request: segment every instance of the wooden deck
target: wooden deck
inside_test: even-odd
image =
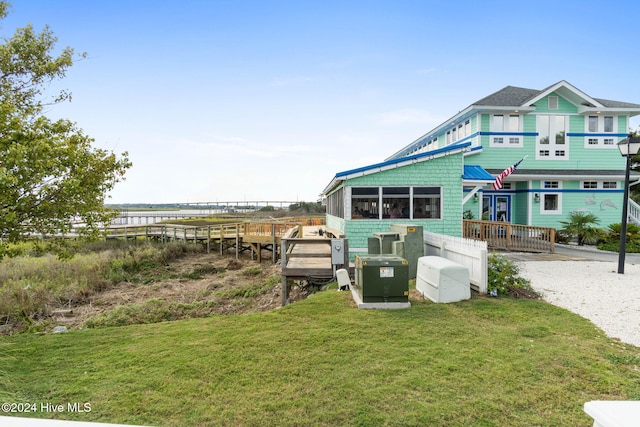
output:
[[[530,226],[503,222],[472,220],[463,220],[463,237],[475,240],[486,241],[490,249],[495,249],[513,251],[538,252],[554,252],[555,236],[555,228]]]
[[[251,221],[202,226],[183,225],[162,223],[139,225],[112,225],[101,229],[104,240],[116,239],[129,240],[151,240],[163,243],[178,241],[185,243],[200,244],[205,245],[208,252],[217,251],[221,254],[229,250],[235,250],[237,258],[241,252],[250,251],[257,256],[258,261],[262,261],[262,250],[270,251],[273,263],[277,262],[281,239],[288,231],[307,226],[318,226],[325,221],[321,218],[284,218],[279,220],[261,221]],[[53,235],[49,237],[76,239],[81,236],[77,230],[63,235]]]
[[[344,254],[340,264],[332,264],[332,250],[331,246],[334,238],[344,238],[339,233],[324,226],[304,226],[291,229],[281,240],[282,296],[282,305],[286,305],[288,301],[288,280],[306,280],[312,283],[322,283],[334,279],[336,265],[348,265],[348,242],[345,238],[341,243]]]

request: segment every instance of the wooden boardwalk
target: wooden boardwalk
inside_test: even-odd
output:
[[[256,255],[258,262],[262,261],[262,250],[271,251],[273,263],[277,261],[281,238],[290,230],[296,230],[300,227],[311,226],[317,226],[325,220],[314,218],[308,218],[294,219],[288,218],[283,220],[242,222],[203,226],[178,225],[166,224],[128,225],[113,225],[102,229],[105,240],[115,239],[134,240],[138,239],[151,240],[164,243],[179,241],[186,243],[201,244],[205,245],[208,253],[215,249],[221,254],[230,249],[235,249],[237,258],[241,252],[251,250]],[[72,233],[64,237],[72,238],[78,234]]]
[[[289,230],[286,235],[281,238],[282,302],[283,307],[288,303],[288,280],[306,280],[311,284],[323,284],[334,279],[336,266],[348,266],[349,262],[348,255],[348,241],[345,239],[341,242],[343,255],[340,261],[332,260],[332,244],[335,238],[344,238],[339,233],[324,226],[302,226]]]

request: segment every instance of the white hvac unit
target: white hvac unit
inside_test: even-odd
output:
[[[453,261],[437,256],[425,256],[418,259],[416,287],[424,296],[437,303],[447,303],[470,299],[471,295],[470,287],[469,272],[467,268]]]

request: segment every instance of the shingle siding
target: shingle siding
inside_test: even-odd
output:
[[[372,236],[374,232],[388,231],[391,224],[397,223],[423,225],[425,231],[430,231],[455,236],[462,236],[462,182],[463,160],[462,152],[451,154],[421,162],[345,180],[343,184],[346,187],[373,186],[387,187],[392,186],[442,186],[442,219],[384,219],[380,220],[366,219],[346,220],[332,216],[327,216],[327,226],[342,231],[349,239],[351,257],[358,253],[357,249],[367,248],[367,239]],[[345,200],[345,209],[350,211],[350,200]]]

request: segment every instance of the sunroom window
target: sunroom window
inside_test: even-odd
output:
[[[356,220],[365,219],[442,219],[442,187],[397,187],[351,187],[351,218]]]

